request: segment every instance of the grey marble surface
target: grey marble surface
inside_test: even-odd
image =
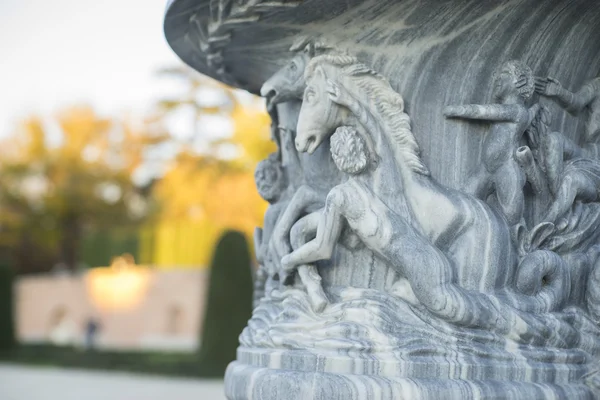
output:
[[[271,204],[254,240],[260,267],[257,277],[254,314],[240,337],[239,357],[226,371],[226,394],[231,399],[324,399],[547,398],[584,399],[599,396],[600,312],[600,88],[600,2],[585,0],[519,0],[484,2],[472,0],[341,1],[177,0],[170,2],[165,19],[166,38],[176,53],[193,67],[224,82],[264,95],[273,121],[272,133],[279,150],[259,165],[256,175],[258,192]]]

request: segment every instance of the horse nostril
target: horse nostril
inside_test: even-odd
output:
[[[271,88],[266,88],[262,87],[260,92],[261,96],[267,99],[268,100],[277,96],[277,92],[275,89]]]
[[[277,94],[276,90],[272,89],[263,93],[262,89],[261,91],[261,95],[266,98],[266,102],[267,106],[268,109],[272,109],[274,107],[273,100],[276,98]]]

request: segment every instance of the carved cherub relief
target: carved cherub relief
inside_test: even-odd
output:
[[[544,219],[557,223],[558,228],[564,228],[568,221],[562,218],[577,200],[584,202],[593,202],[599,200],[600,174],[599,144],[600,128],[600,78],[593,79],[585,84],[578,92],[574,93],[562,87],[559,81],[551,77],[535,77],[535,90],[541,95],[552,99],[569,112],[575,115],[586,113],[586,128],[583,146],[579,146],[560,132],[548,132],[541,137],[545,171],[554,200],[550,207]]]
[[[270,207],[266,211],[263,229],[259,228],[255,231],[255,243],[257,260],[262,264],[265,260],[267,245],[276,221],[285,202],[278,203],[278,202],[288,186],[287,180],[277,154],[273,153],[266,159],[258,163],[254,174],[256,186],[259,194],[263,199],[270,203]]]
[[[271,204],[265,213],[264,228],[256,228],[254,238],[256,256],[259,263],[259,268],[257,272],[255,288],[255,304],[264,294],[268,282],[279,272],[278,265],[278,259],[274,257],[269,248],[272,234],[281,215],[289,205],[289,200],[285,199],[290,197],[295,187],[289,183],[286,172],[280,162],[277,153],[273,153],[269,157],[258,164],[255,173],[256,186],[261,197]],[[306,288],[312,303],[317,311],[323,310],[328,301],[321,284],[321,279],[314,265],[304,265],[298,268],[298,275]]]
[[[507,61],[495,72],[493,80],[494,88],[493,95],[498,104],[449,106],[444,109],[444,115],[449,118],[477,119],[495,122],[484,139],[483,150],[484,175],[475,180],[475,187],[470,191],[480,198],[485,199],[491,194],[495,193],[499,205],[511,226],[520,222],[523,214],[524,204],[523,188],[526,182],[524,173],[515,158],[515,152],[519,146],[520,140],[540,108],[537,105],[528,109],[525,104],[532,97],[534,90],[534,79],[531,69],[521,61]]]
[[[277,154],[273,153],[266,159],[258,163],[254,176],[257,189],[260,196],[270,204],[265,214],[263,228],[255,227],[254,236],[254,245],[256,257],[259,264],[255,279],[254,302],[256,307],[257,302],[264,296],[267,290],[266,286],[277,272],[275,265],[268,253],[268,244],[274,227],[279,216],[286,203],[284,202],[278,203],[287,186],[286,178]]]
[[[579,92],[573,93],[563,88],[561,84],[555,79],[550,77],[545,78],[535,77],[535,90],[541,95],[552,99],[572,114],[578,115],[583,112],[587,114],[586,127],[583,146],[580,146],[559,132],[549,132],[542,140],[545,162],[545,167],[552,193],[558,196],[565,161],[580,157],[600,159],[600,145],[598,141],[600,134],[600,77],[585,84]]]

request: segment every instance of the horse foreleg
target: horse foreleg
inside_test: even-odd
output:
[[[524,199],[523,188],[526,183],[524,173],[515,160],[511,160],[498,169],[495,173],[493,178],[494,182],[496,197],[501,209],[505,216],[510,226],[516,225],[522,219],[524,208]]]
[[[322,287],[321,278],[315,266],[311,264],[303,264],[297,267],[298,276],[305,287],[310,301],[314,310],[318,312],[322,311],[329,302],[327,297]],[[321,210],[310,214],[297,221],[291,229],[290,236],[291,245],[295,249],[299,248],[315,236],[319,219],[321,215]]]
[[[286,256],[281,261],[283,270],[290,270],[299,265],[332,258],[331,257],[336,243],[340,236],[344,218],[341,212],[343,199],[343,193],[334,188],[327,197],[326,204],[324,209],[319,218],[317,229],[316,238],[304,244]]]
[[[292,249],[289,240],[290,231],[292,227],[306,209],[312,204],[320,202],[319,195],[315,190],[307,186],[301,186],[296,192],[281,215],[280,215],[268,244],[270,253],[274,255],[278,260],[290,253]]]

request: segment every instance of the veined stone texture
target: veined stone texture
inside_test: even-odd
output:
[[[228,367],[225,392],[230,399],[436,399],[440,398],[583,399],[600,397],[600,119],[600,0],[507,0],[503,1],[437,0],[173,0],[166,9],[165,32],[170,45],[183,60],[201,72],[264,96],[273,121],[272,134],[279,150],[257,166],[257,190],[270,204],[263,226],[255,231],[255,250],[261,266],[256,278],[255,311],[241,337],[237,360]]]

